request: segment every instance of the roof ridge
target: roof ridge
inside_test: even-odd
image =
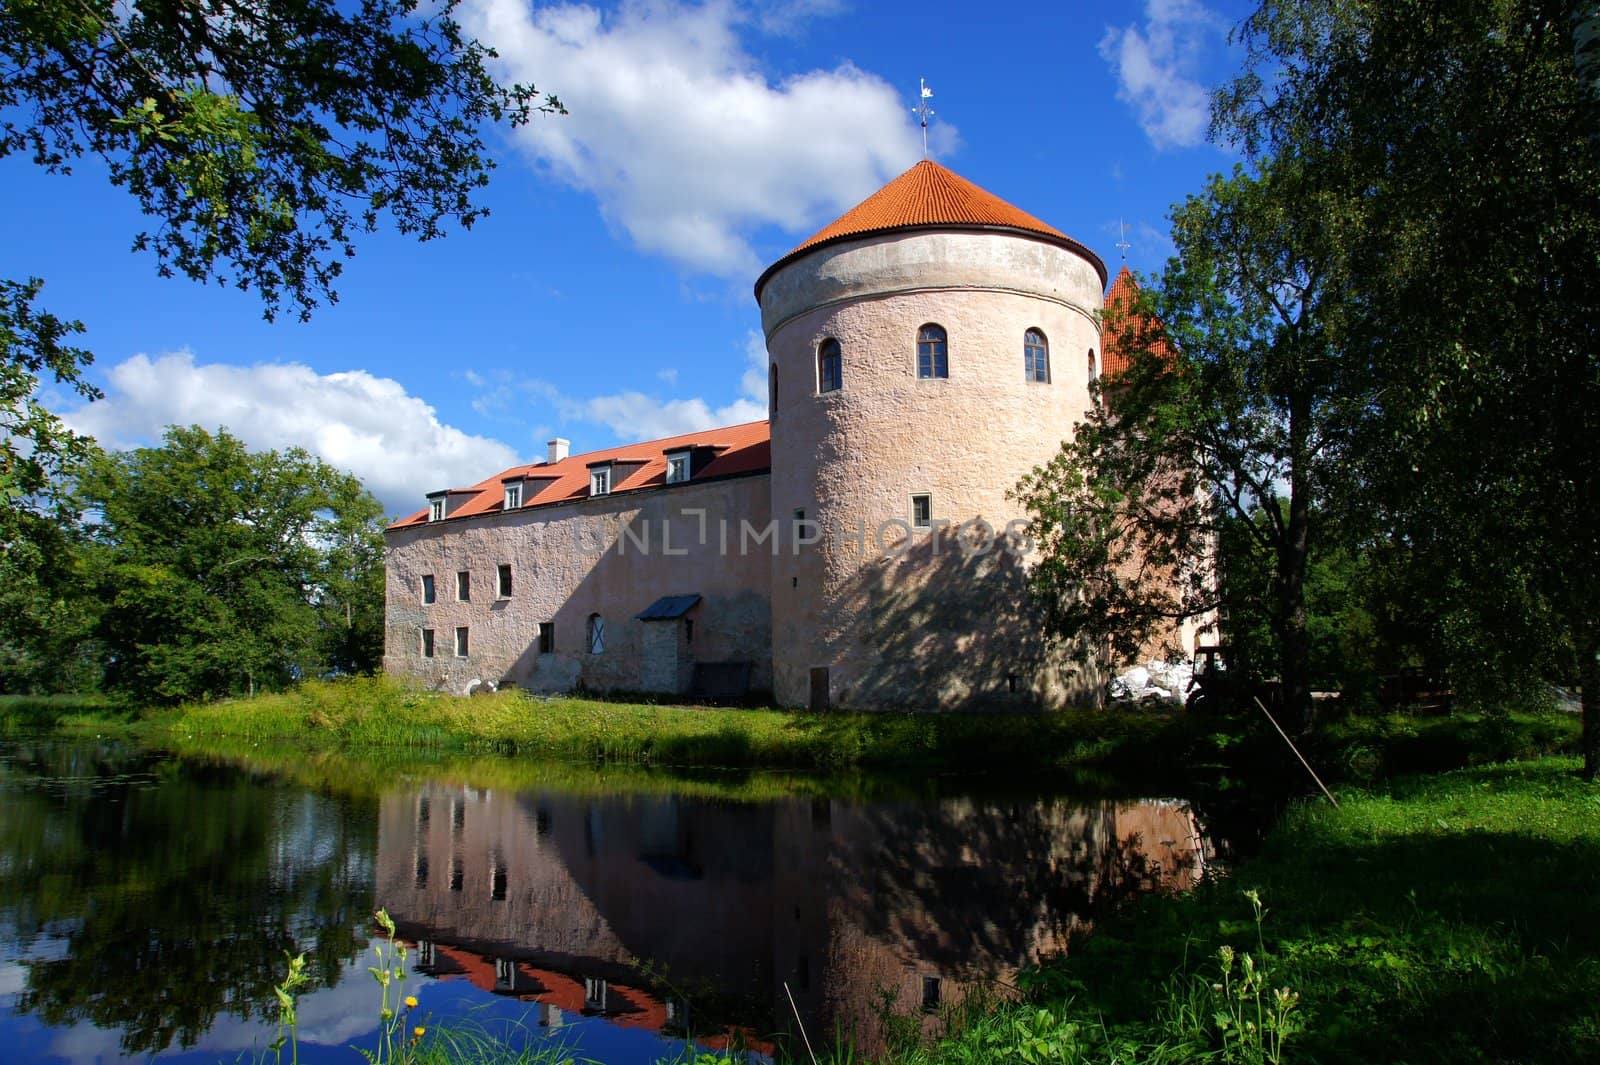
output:
[[[590,482],[589,464],[608,459],[638,467],[609,487],[612,495],[663,485],[667,472],[666,453],[677,448],[714,447],[714,455],[694,471],[692,481],[701,482],[770,472],[770,424],[765,418],[755,420],[644,441],[631,442],[571,455],[557,462],[520,462],[467,488],[450,490],[472,496],[467,501],[451,509],[445,520],[503,512],[503,482],[519,478],[549,482],[537,492],[523,492],[521,506],[539,506],[576,501],[588,497]],[[429,524],[427,509],[395,521],[388,528],[397,529]]]

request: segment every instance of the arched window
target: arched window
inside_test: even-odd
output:
[[[836,339],[828,338],[823,341],[818,350],[818,393],[825,393],[840,389],[842,385],[842,353],[840,344]]]
[[[769,369],[769,418],[775,417],[778,400],[777,366],[774,362]]]
[[[1043,333],[1036,329],[1029,329],[1024,334],[1025,380],[1031,382],[1048,383],[1050,379],[1049,372],[1048,343]]]
[[[948,378],[947,339],[946,331],[942,327],[935,324],[927,324],[919,329],[917,340],[917,377],[922,378]]]
[[[601,654],[604,649],[604,623],[601,615],[597,613],[589,615],[587,627],[587,646],[589,654]]]
[[[1088,349],[1087,360],[1087,373],[1088,381],[1092,383],[1097,378],[1098,374],[1095,349]]]

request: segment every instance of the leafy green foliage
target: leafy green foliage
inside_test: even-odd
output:
[[[560,112],[559,101],[528,86],[500,87],[485,68],[492,51],[465,36],[451,15],[456,2],[424,5],[417,0],[283,0],[268,5],[226,0],[202,5],[161,2],[14,0],[0,10],[0,156],[26,151],[38,165],[63,173],[85,153],[101,157],[114,184],[125,187],[159,223],[134,242],[156,253],[161,272],[256,289],[270,318],[285,300],[304,317],[321,301],[336,298],[333,285],[358,233],[371,232],[386,213],[401,232],[427,239],[440,235],[451,220],[468,227],[485,213],[472,199],[493,166],[485,154],[480,128],[495,121],[526,122],[537,111]]]
[[[371,668],[381,654],[381,631],[369,622],[374,612],[381,613],[381,526],[378,506],[353,479],[300,451],[252,453],[230,434],[173,427],[160,447],[104,456],[83,477],[82,496],[92,509],[89,567],[104,608],[97,628],[109,655],[106,684],[141,701],[170,702],[272,688],[331,669]]]
[[[72,432],[41,402],[41,389],[59,386],[90,400],[99,393],[80,377],[91,356],[69,342],[83,327],[79,322],[63,320],[35,306],[43,282],[33,279],[24,284],[0,280],[0,689],[13,691],[76,688],[90,681],[77,654],[93,609],[74,592],[79,583],[72,548],[76,535],[70,486],[73,475],[95,451],[93,441]]]
[[[64,475],[90,454],[93,443],[69,430],[39,402],[38,390],[45,384],[63,385],[85,399],[95,399],[100,393],[80,378],[81,369],[92,360],[85,350],[71,346],[68,340],[84,328],[80,322],[63,320],[34,306],[43,282],[35,278],[25,283],[0,281],[0,505],[0,521],[13,520],[23,509],[55,515],[67,506]],[[15,532],[7,526],[0,533],[8,538]]]
[[[1304,582],[1311,545],[1311,513],[1344,484],[1346,424],[1369,392],[1360,368],[1340,357],[1341,305],[1328,288],[1335,243],[1321,217],[1304,209],[1309,190],[1297,164],[1275,161],[1213,179],[1204,194],[1191,198],[1174,213],[1176,252],[1160,282],[1106,326],[1132,367],[1101,387],[1100,403],[1055,460],[1024,481],[1017,494],[1029,511],[1043,555],[1033,584],[1057,630],[1108,640],[1126,658],[1164,621],[1206,614],[1241,596],[1264,607],[1290,710],[1302,728],[1310,721],[1310,662]],[[1219,582],[1209,561],[1230,572]]]
[[[469,227],[486,213],[474,200],[493,167],[481,138],[484,126],[562,110],[558,100],[524,85],[498,86],[485,68],[493,52],[464,35],[452,16],[455,4],[397,0],[172,3],[165,0],[15,0],[0,6],[0,157],[23,153],[48,171],[66,173],[84,155],[99,157],[113,184],[126,188],[155,223],[134,238],[134,248],[154,251],[160,272],[258,291],[269,319],[286,305],[304,318],[321,302],[336,299],[334,284],[356,238],[390,217],[400,232],[431,240],[453,223]],[[331,543],[325,568],[297,594],[321,613],[320,632],[342,634],[317,655],[273,655],[237,637],[240,624],[267,623],[260,637],[300,649],[295,632],[317,629],[304,618],[288,623],[295,594],[235,560],[227,595],[197,589],[225,571],[202,577],[183,568],[199,560],[165,557],[140,568],[129,560],[147,545],[124,543],[105,574],[84,573],[72,484],[95,448],[49,413],[45,390],[57,385],[90,400],[99,395],[80,375],[90,356],[69,342],[84,327],[35,307],[41,281],[0,281],[0,674],[0,689],[30,691],[93,686],[94,663],[108,653],[89,636],[128,623],[143,628],[110,650],[113,682],[144,697],[165,698],[229,690],[220,679],[232,654],[237,673],[272,683],[319,662],[347,672],[375,668],[381,651],[381,574],[374,566],[376,508],[355,484],[329,484],[335,522],[316,531]],[[108,578],[116,588],[112,613],[105,618],[87,585]],[[190,637],[181,653],[156,637],[186,621]]]
[[[1299,158],[1322,203],[1320,213],[1340,219],[1346,331],[1342,357],[1371,365],[1378,385],[1355,442],[1350,478],[1362,485],[1363,513],[1417,569],[1427,610],[1441,620],[1435,640],[1458,666],[1456,677],[1503,690],[1543,673],[1583,679],[1589,732],[1585,772],[1600,773],[1600,589],[1600,459],[1600,254],[1600,158],[1594,150],[1593,4],[1549,4],[1536,0],[1478,0],[1441,6],[1414,0],[1296,0],[1265,5],[1243,25],[1248,70],[1217,97],[1216,131],[1253,154]]]

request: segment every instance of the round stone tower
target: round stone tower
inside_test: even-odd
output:
[[[1099,370],[1099,317],[1107,273],[1101,260],[1081,244],[931,161],[924,160],[768,268],[756,284],[770,364],[772,514],[783,530],[772,588],[774,692],[781,704],[916,709],[1057,705],[1097,692],[1100,680],[1042,638],[1027,596],[1024,513],[1007,495],[1032,468],[1050,458],[1089,406],[1088,383]]]

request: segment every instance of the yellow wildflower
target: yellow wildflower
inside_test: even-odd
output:
[[[404,1003],[407,1008],[415,1008],[418,1004],[418,999],[414,996],[405,996]]]
[[[421,1038],[425,1033],[426,1029],[422,1026],[418,1026],[414,1028],[413,1033],[414,1037]]]

